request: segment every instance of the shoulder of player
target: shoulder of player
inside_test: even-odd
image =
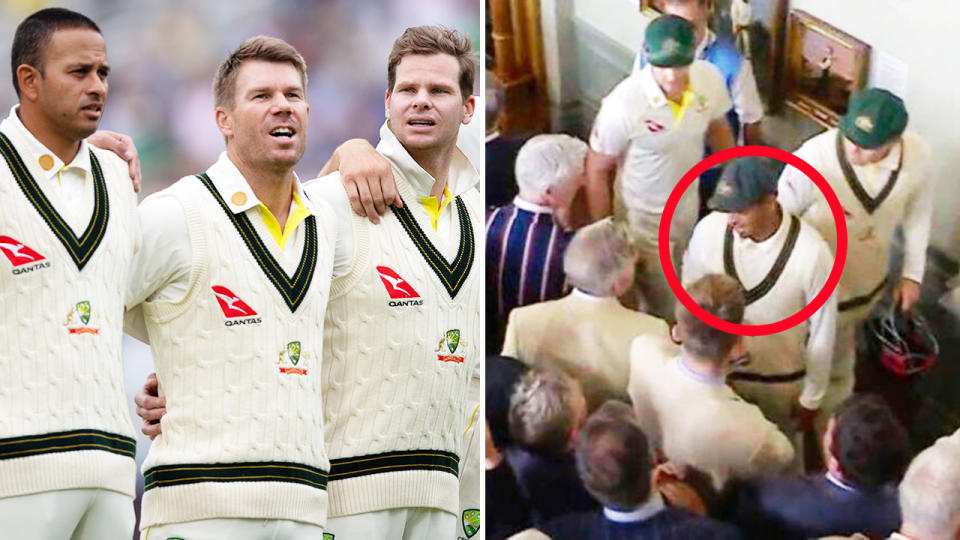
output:
[[[130,177],[128,164],[115,153],[87,144],[87,146],[95,157],[100,167],[106,182],[121,187],[127,186],[130,192],[134,194],[132,181]]]
[[[304,192],[310,199],[313,204],[319,201],[323,201],[332,208],[342,205],[349,205],[349,199],[343,186],[341,180],[340,173],[336,171],[328,175],[321,177],[314,178],[302,183],[302,187]]]
[[[931,159],[932,150],[929,144],[922,136],[915,132],[908,130],[902,136],[904,147],[904,157],[905,163],[908,158],[911,162],[920,161],[925,162]]]
[[[797,242],[798,247],[803,248],[805,252],[812,254],[820,251],[824,251],[829,254],[829,246],[817,229],[803,219],[796,217],[800,225]],[[787,214],[791,218],[795,216]]]
[[[643,70],[632,73],[616,85],[603,99],[602,105],[606,107],[613,106],[626,108],[631,110],[641,105],[645,107],[648,102],[647,99],[638,99],[638,96],[646,96],[642,82]]]
[[[699,91],[716,91],[721,90],[726,93],[724,76],[718,67],[704,60],[695,60],[690,67],[690,83],[693,88]]]
[[[702,219],[695,225],[690,241],[690,246],[695,243],[699,244],[705,241],[715,242],[714,236],[720,236],[727,228],[728,219],[727,214],[717,211],[713,211]]]

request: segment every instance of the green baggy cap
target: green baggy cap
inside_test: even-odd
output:
[[[852,96],[846,114],[841,118],[839,126],[841,133],[859,147],[869,149],[878,147],[901,135],[905,129],[908,119],[908,114],[902,100],[887,90],[876,88],[869,88],[861,91]]]
[[[759,202],[765,195],[777,193],[778,171],[774,161],[769,158],[751,156],[735,159],[723,172],[714,194],[708,202],[710,208],[723,212],[739,212]]]
[[[679,67],[691,64],[694,60],[696,49],[694,29],[691,23],[680,17],[672,15],[664,15],[650,22],[645,30],[645,45],[648,59],[651,64],[658,67]]]

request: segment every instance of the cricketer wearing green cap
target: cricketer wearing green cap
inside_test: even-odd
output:
[[[744,288],[746,300],[744,324],[758,325],[778,322],[800,311],[818,295],[826,282],[833,265],[833,257],[828,246],[813,226],[785,212],[777,200],[778,163],[770,158],[744,157],[733,160],[724,171],[709,205],[715,211],[697,223],[683,260],[682,283],[689,284],[708,274],[723,273],[737,279]],[[837,296],[833,293],[825,305],[803,323],[776,334],[746,338],[752,362],[729,375],[727,380],[738,394],[752,402],[794,442],[797,457],[804,455],[795,435],[799,432],[809,432],[827,389],[830,375],[837,315]]]
[[[649,22],[645,32],[646,53],[651,62],[618,84],[603,101],[594,123],[587,163],[587,197],[593,219],[599,219],[613,212],[616,220],[625,227],[644,272],[638,272],[635,286],[628,301],[661,318],[672,320],[675,298],[662,274],[657,245],[659,223],[667,198],[681,177],[701,160],[705,141],[717,152],[734,145],[733,135],[724,115],[731,109],[730,97],[720,72],[709,62],[694,60],[696,45],[694,27],[679,16],[666,15]],[[675,262],[679,260],[697,214],[697,183],[686,192],[675,211],[670,240]]]
[[[910,312],[919,300],[931,223],[933,187],[929,169],[931,160],[929,147],[919,135],[907,130],[908,114],[902,99],[886,90],[871,87],[853,95],[838,128],[829,130],[806,141],[795,153],[823,175],[841,202],[847,227],[848,251],[838,291],[839,322],[830,387],[822,409],[826,416],[852,391],[856,331],[882,297],[887,287],[892,285],[894,305],[899,309]],[[787,166],[779,181],[779,199],[784,208],[812,224],[835,251],[836,227],[825,198],[811,180],[794,168]],[[901,225],[904,235],[904,259],[900,276],[887,275],[890,248],[894,232]]]

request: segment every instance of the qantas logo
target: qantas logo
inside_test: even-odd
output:
[[[376,269],[379,276],[386,289],[387,293],[391,299],[403,299],[420,298],[419,295],[407,281],[402,278],[394,271],[388,267],[379,265]]]
[[[211,286],[212,290],[217,299],[224,316],[230,319],[242,319],[240,320],[227,320],[225,326],[232,326],[240,324],[253,324],[260,323],[261,319],[257,317],[257,313],[235,294],[227,288],[222,286]],[[256,317],[253,319],[248,319],[251,317]]]
[[[6,236],[0,236],[0,250],[13,266],[13,274],[16,275],[42,268],[46,268],[50,266],[50,261],[43,262],[46,258],[29,247],[10,237]],[[26,265],[32,266],[21,268],[17,268]]]
[[[0,249],[11,263],[14,267],[46,259],[44,257],[25,245],[10,237],[6,236],[0,236]]]
[[[665,126],[659,123],[649,119],[645,120],[645,124],[648,130],[653,133],[658,133],[664,130]]]

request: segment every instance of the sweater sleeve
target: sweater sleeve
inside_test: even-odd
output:
[[[827,301],[809,320],[808,332],[805,350],[806,372],[803,389],[798,401],[806,409],[818,409],[829,382],[837,321],[837,295],[836,290],[830,296]],[[817,241],[818,253],[814,260],[812,277],[808,280],[804,300],[809,304],[820,292],[828,279],[834,260],[825,242],[818,236]]]
[[[918,173],[920,187],[907,202],[904,211],[903,225],[904,241],[904,259],[902,276],[918,283],[922,281],[925,268],[927,246],[929,241],[933,208],[934,187],[929,169],[930,163],[929,152],[924,144],[918,144],[917,149],[922,149]]]
[[[803,172],[787,164],[784,168],[778,181],[778,199],[785,212],[801,217],[816,200],[817,187]],[[808,141],[796,151],[795,155],[809,163],[816,163],[813,149]]]

